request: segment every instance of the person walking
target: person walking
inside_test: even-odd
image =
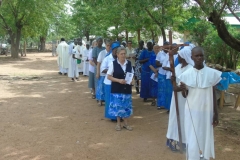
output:
[[[128,118],[132,115],[133,111],[132,106],[132,88],[131,84],[128,84],[126,80],[126,75],[129,74],[134,74],[134,73],[130,60],[129,62],[126,58],[127,50],[123,47],[119,47],[117,50],[117,59],[112,62],[107,72],[107,78],[112,82],[111,89],[111,95],[109,107],[109,115],[117,117],[117,124],[115,128],[116,131],[121,131],[121,117],[123,120],[123,128],[128,129],[126,130],[132,131],[132,126],[131,128],[128,124]]]

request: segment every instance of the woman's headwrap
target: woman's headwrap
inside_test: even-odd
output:
[[[114,42],[113,42],[111,46],[111,50],[115,49],[116,48],[120,47],[120,42],[116,41]]]
[[[193,49],[190,49],[190,46],[185,46],[183,49],[178,52],[178,53],[180,56],[181,57],[184,59],[185,59],[186,62],[191,65],[194,66],[194,62],[191,57],[191,50]]]

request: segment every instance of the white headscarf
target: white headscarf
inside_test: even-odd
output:
[[[186,46],[188,47],[185,47],[181,50],[180,50],[178,54],[184,59],[185,59],[186,62],[191,65],[194,66],[194,62],[191,58],[191,50],[193,49],[190,49],[190,46]]]

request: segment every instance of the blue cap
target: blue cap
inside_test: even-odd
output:
[[[112,50],[116,48],[120,47],[120,42],[116,41],[112,43],[111,48]]]

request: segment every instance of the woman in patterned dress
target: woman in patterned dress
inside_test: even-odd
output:
[[[126,59],[126,55],[127,51],[124,47],[119,47],[117,50],[117,59],[112,62],[107,72],[107,78],[111,81],[112,81],[111,89],[111,93],[109,109],[109,115],[118,117],[117,118],[117,124],[115,128],[116,131],[120,131],[122,129],[121,126],[121,119],[122,117],[124,123],[123,128],[124,128],[130,131],[133,129],[128,124],[128,123],[127,119],[131,116],[133,112],[132,107],[132,89],[131,84],[127,84],[125,78],[128,72],[130,74],[135,74],[132,67],[131,62]]]
[[[142,41],[139,41],[139,48],[135,49],[136,58],[135,65],[135,72],[134,70],[135,74],[134,76],[135,82],[136,92],[137,94],[141,93],[139,91],[139,80],[141,80],[141,64],[139,62],[139,58],[142,52],[142,50],[146,49],[144,47],[144,41],[140,40]]]

